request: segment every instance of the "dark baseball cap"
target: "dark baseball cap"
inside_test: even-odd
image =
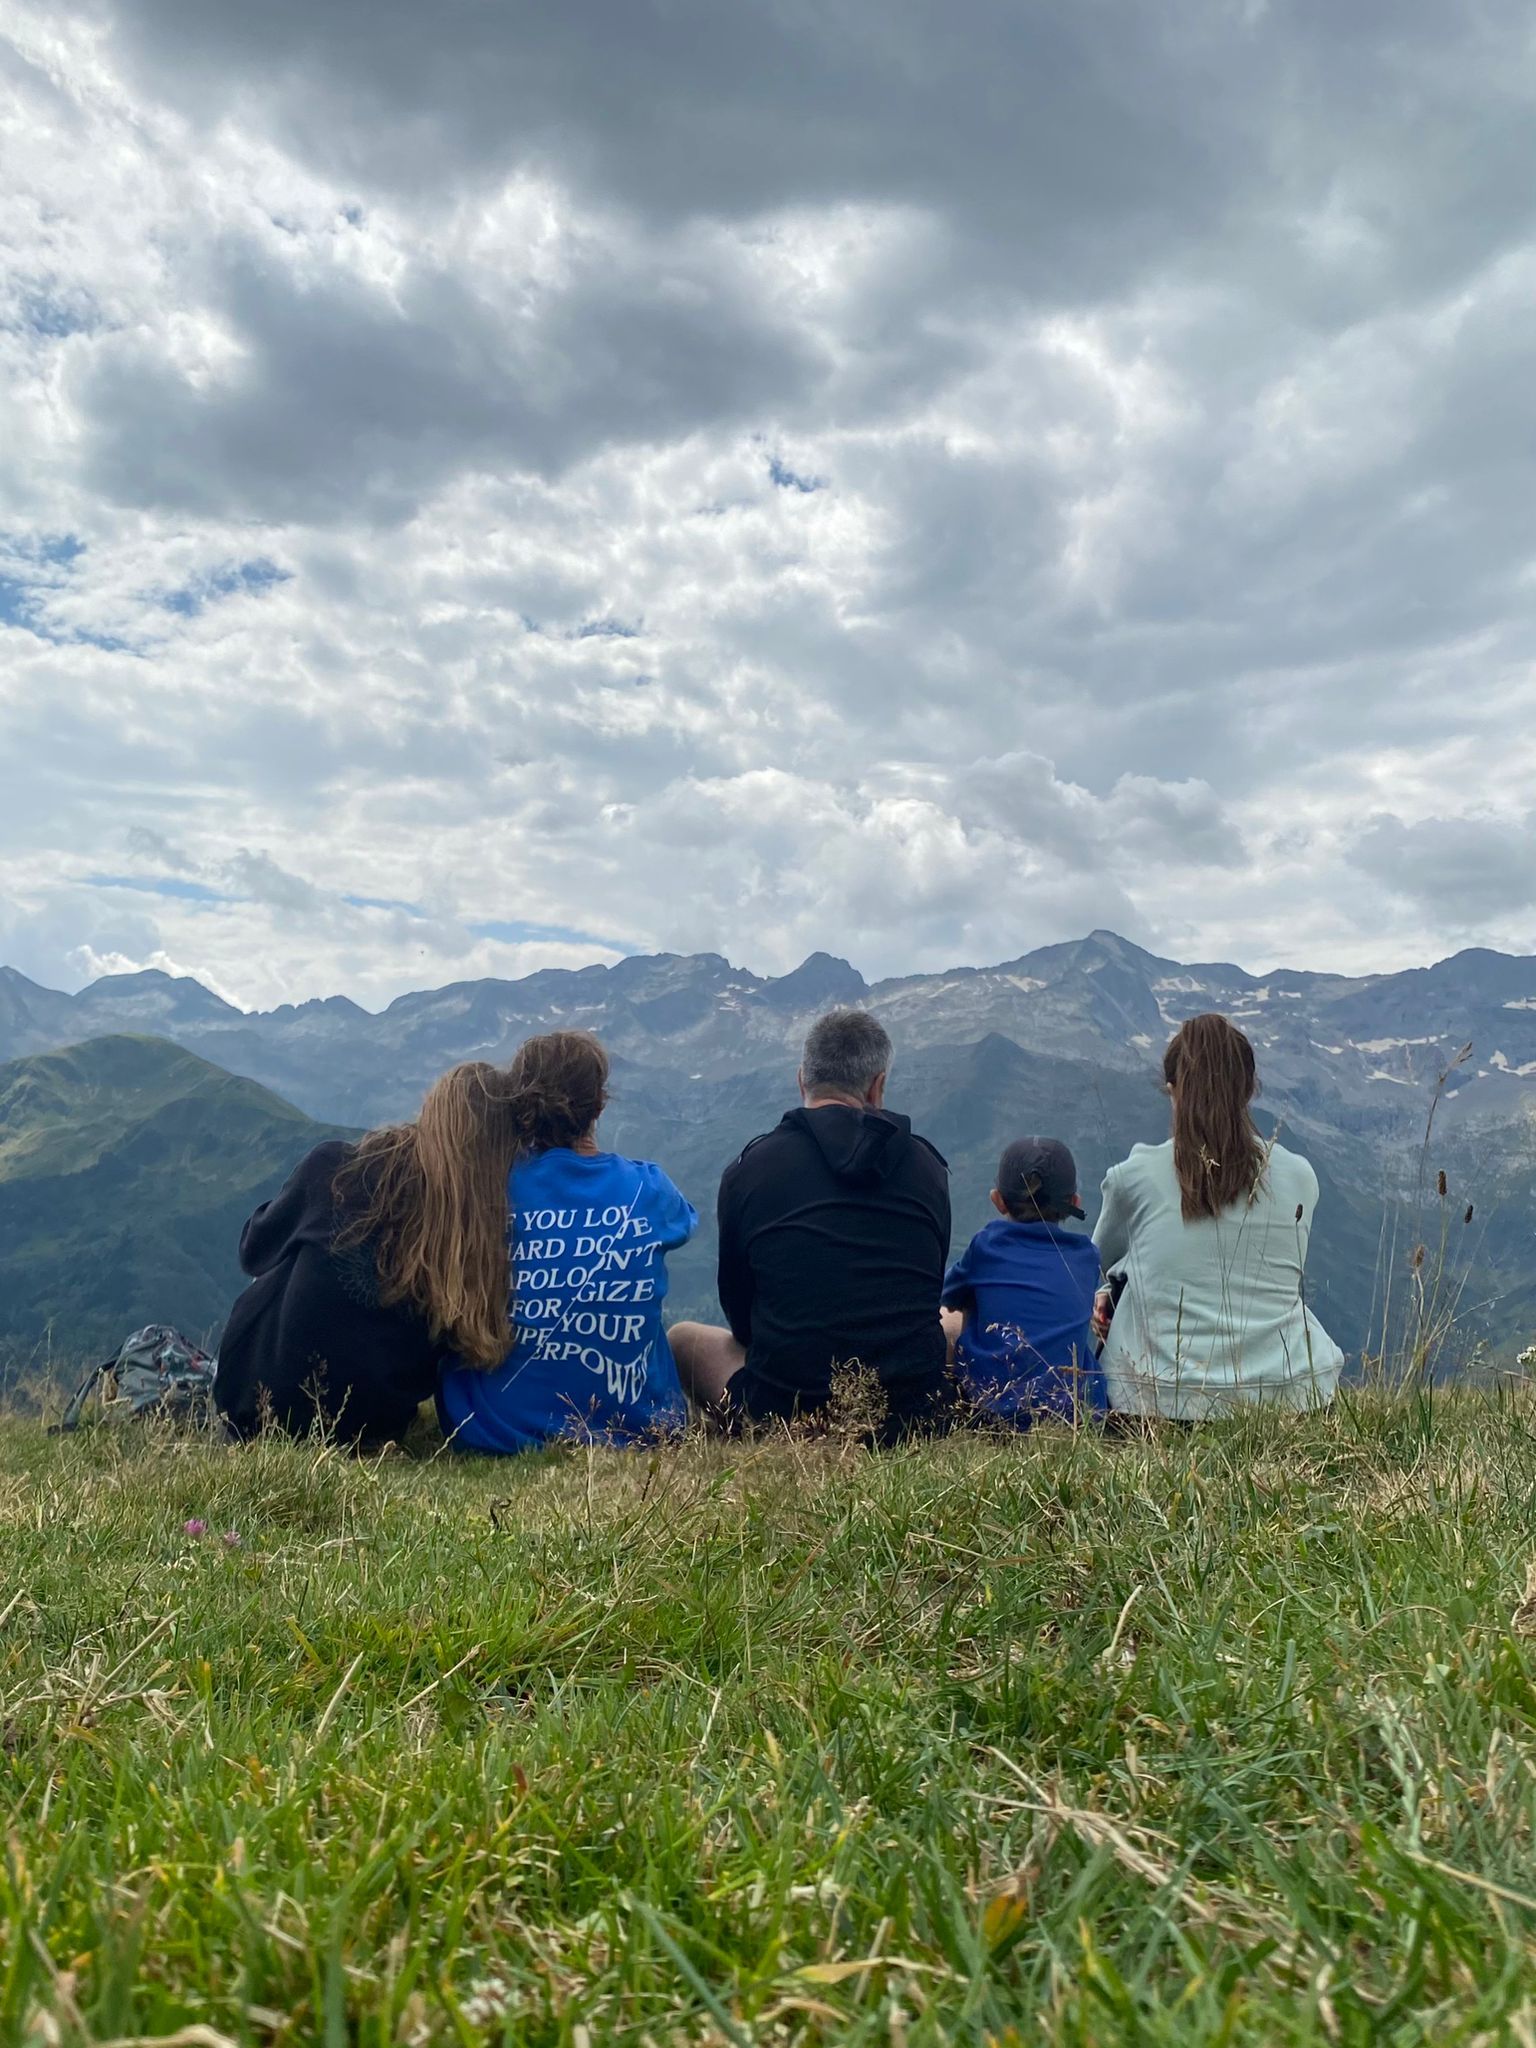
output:
[[[1024,1137],[1011,1142],[1003,1152],[997,1171],[996,1189],[1011,1210],[1033,1202],[1038,1209],[1053,1210],[1085,1221],[1085,1213],[1079,1202],[1077,1168],[1072,1153],[1065,1143],[1054,1138]]]

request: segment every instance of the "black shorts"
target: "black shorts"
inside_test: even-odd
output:
[[[764,1377],[749,1364],[739,1369],[727,1383],[721,1419],[733,1435],[763,1424],[826,1421],[830,1397],[828,1389],[792,1389]],[[884,1413],[866,1431],[871,1441],[886,1446],[914,1435],[942,1434],[954,1425],[957,1403],[955,1381],[946,1370],[924,1378],[883,1383]]]

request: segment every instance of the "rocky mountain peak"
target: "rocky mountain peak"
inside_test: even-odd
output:
[[[796,968],[764,985],[764,998],[775,1008],[791,1010],[822,1009],[838,1005],[858,1005],[866,998],[870,990],[863,976],[846,960],[818,950],[809,956]]]

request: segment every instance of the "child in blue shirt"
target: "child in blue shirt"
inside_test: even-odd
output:
[[[1030,1137],[1016,1140],[1004,1151],[990,1197],[998,1218],[984,1227],[946,1274],[942,1297],[943,1318],[961,1391],[981,1417],[1024,1428],[1044,1414],[1079,1423],[1104,1413],[1104,1379],[1092,1349],[1090,1324],[1102,1269],[1092,1237],[1060,1227],[1067,1217],[1084,1220],[1072,1153],[1060,1140]]]
[[[512,1454],[562,1436],[622,1445],[682,1430],[687,1407],[661,1319],[667,1284],[666,1253],[688,1241],[697,1227],[697,1214],[659,1166],[599,1150],[594,1130],[606,1098],[607,1059],[597,1041],[584,1033],[562,1032],[528,1041],[512,1064],[513,1100],[521,1144],[507,1187],[510,1240],[511,1314],[507,1357],[489,1371],[452,1363],[439,1377],[438,1406],[441,1427],[458,1449]]]

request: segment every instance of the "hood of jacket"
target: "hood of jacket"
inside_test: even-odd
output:
[[[802,1107],[786,1114],[783,1125],[805,1132],[815,1143],[832,1173],[852,1186],[873,1187],[884,1181],[896,1166],[910,1140],[911,1126],[909,1118],[884,1110],[863,1109],[839,1104],[829,1104],[810,1109]]]

